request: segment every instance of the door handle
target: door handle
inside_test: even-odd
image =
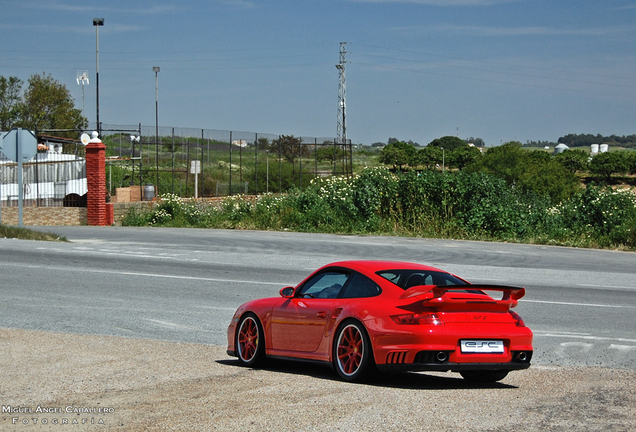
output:
[[[316,316],[319,318],[326,318],[327,313],[324,311],[319,311],[321,312],[317,312]]]

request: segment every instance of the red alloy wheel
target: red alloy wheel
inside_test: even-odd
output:
[[[251,362],[255,357],[257,353],[259,340],[259,331],[257,323],[252,317],[248,316],[242,322],[238,334],[238,352],[240,359],[247,363]]]
[[[353,376],[359,369],[363,360],[365,347],[363,335],[356,325],[352,324],[349,324],[341,331],[337,346],[337,359],[338,367],[343,374],[347,376]]]

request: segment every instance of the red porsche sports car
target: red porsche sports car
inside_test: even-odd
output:
[[[368,372],[376,368],[382,371],[458,371],[467,381],[492,382],[503,379],[509,371],[529,368],[533,350],[532,344],[533,334],[518,314],[510,310],[525,293],[525,288],[496,285],[473,284],[440,269],[413,263],[378,261],[345,261],[329,264],[317,270],[295,287],[285,287],[280,292],[280,297],[254,300],[239,306],[228,328],[228,354],[237,357],[242,364],[255,367],[266,358],[288,358],[324,362],[333,366],[343,380],[358,381]]]

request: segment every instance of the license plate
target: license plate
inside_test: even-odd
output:
[[[504,345],[503,341],[489,340],[462,340],[460,343],[462,353],[504,353]]]

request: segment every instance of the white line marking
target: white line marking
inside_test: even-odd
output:
[[[555,304],[563,305],[576,306],[596,307],[615,308],[623,308],[634,309],[634,306],[618,305],[591,304],[584,303],[564,302],[548,301],[534,300],[524,299],[520,302],[529,303]]]
[[[238,280],[228,279],[212,278],[194,277],[188,276],[166,275],[153,274],[147,273],[125,272],[102,271],[96,270],[87,270],[85,269],[81,271],[89,271],[99,273],[112,273],[130,276],[152,277],[165,278],[177,279],[192,280],[197,280],[218,282],[241,283],[251,284],[266,285],[273,285],[282,286],[280,287],[288,286],[292,285],[279,282],[264,282],[260,281]]]
[[[609,349],[616,349],[622,351],[630,351],[634,349],[636,349],[636,346],[622,345],[611,344],[609,347]]]
[[[554,332],[547,332],[535,331],[534,334],[535,337],[546,337],[569,338],[575,338],[587,340],[610,341],[614,341],[630,343],[636,343],[636,339],[617,338],[596,336],[590,335],[586,335],[582,334],[580,335],[568,333]]]
[[[210,306],[196,305],[191,306],[194,308],[209,309],[226,311],[235,312],[237,308],[230,308],[222,307]]]
[[[10,263],[0,263],[0,266],[6,266],[39,269],[60,271],[65,272],[96,273],[101,274],[122,275],[129,276],[150,277],[174,279],[192,280],[196,280],[216,282],[239,283],[247,284],[268,285],[274,285],[282,287],[296,285],[282,282],[269,282],[249,280],[240,280],[216,278],[195,277],[191,276],[165,275],[148,273],[130,272],[107,270],[90,269],[86,268],[58,267],[51,266],[29,265]]]
[[[632,289],[635,287],[631,286],[632,287],[624,286],[617,286],[607,285],[587,284],[577,284],[575,285],[584,287],[603,288],[608,288],[627,289]]]
[[[160,320],[151,319],[147,319],[145,320],[159,325],[161,325],[160,326],[169,328],[187,330],[200,330],[195,328],[174,323]]]

